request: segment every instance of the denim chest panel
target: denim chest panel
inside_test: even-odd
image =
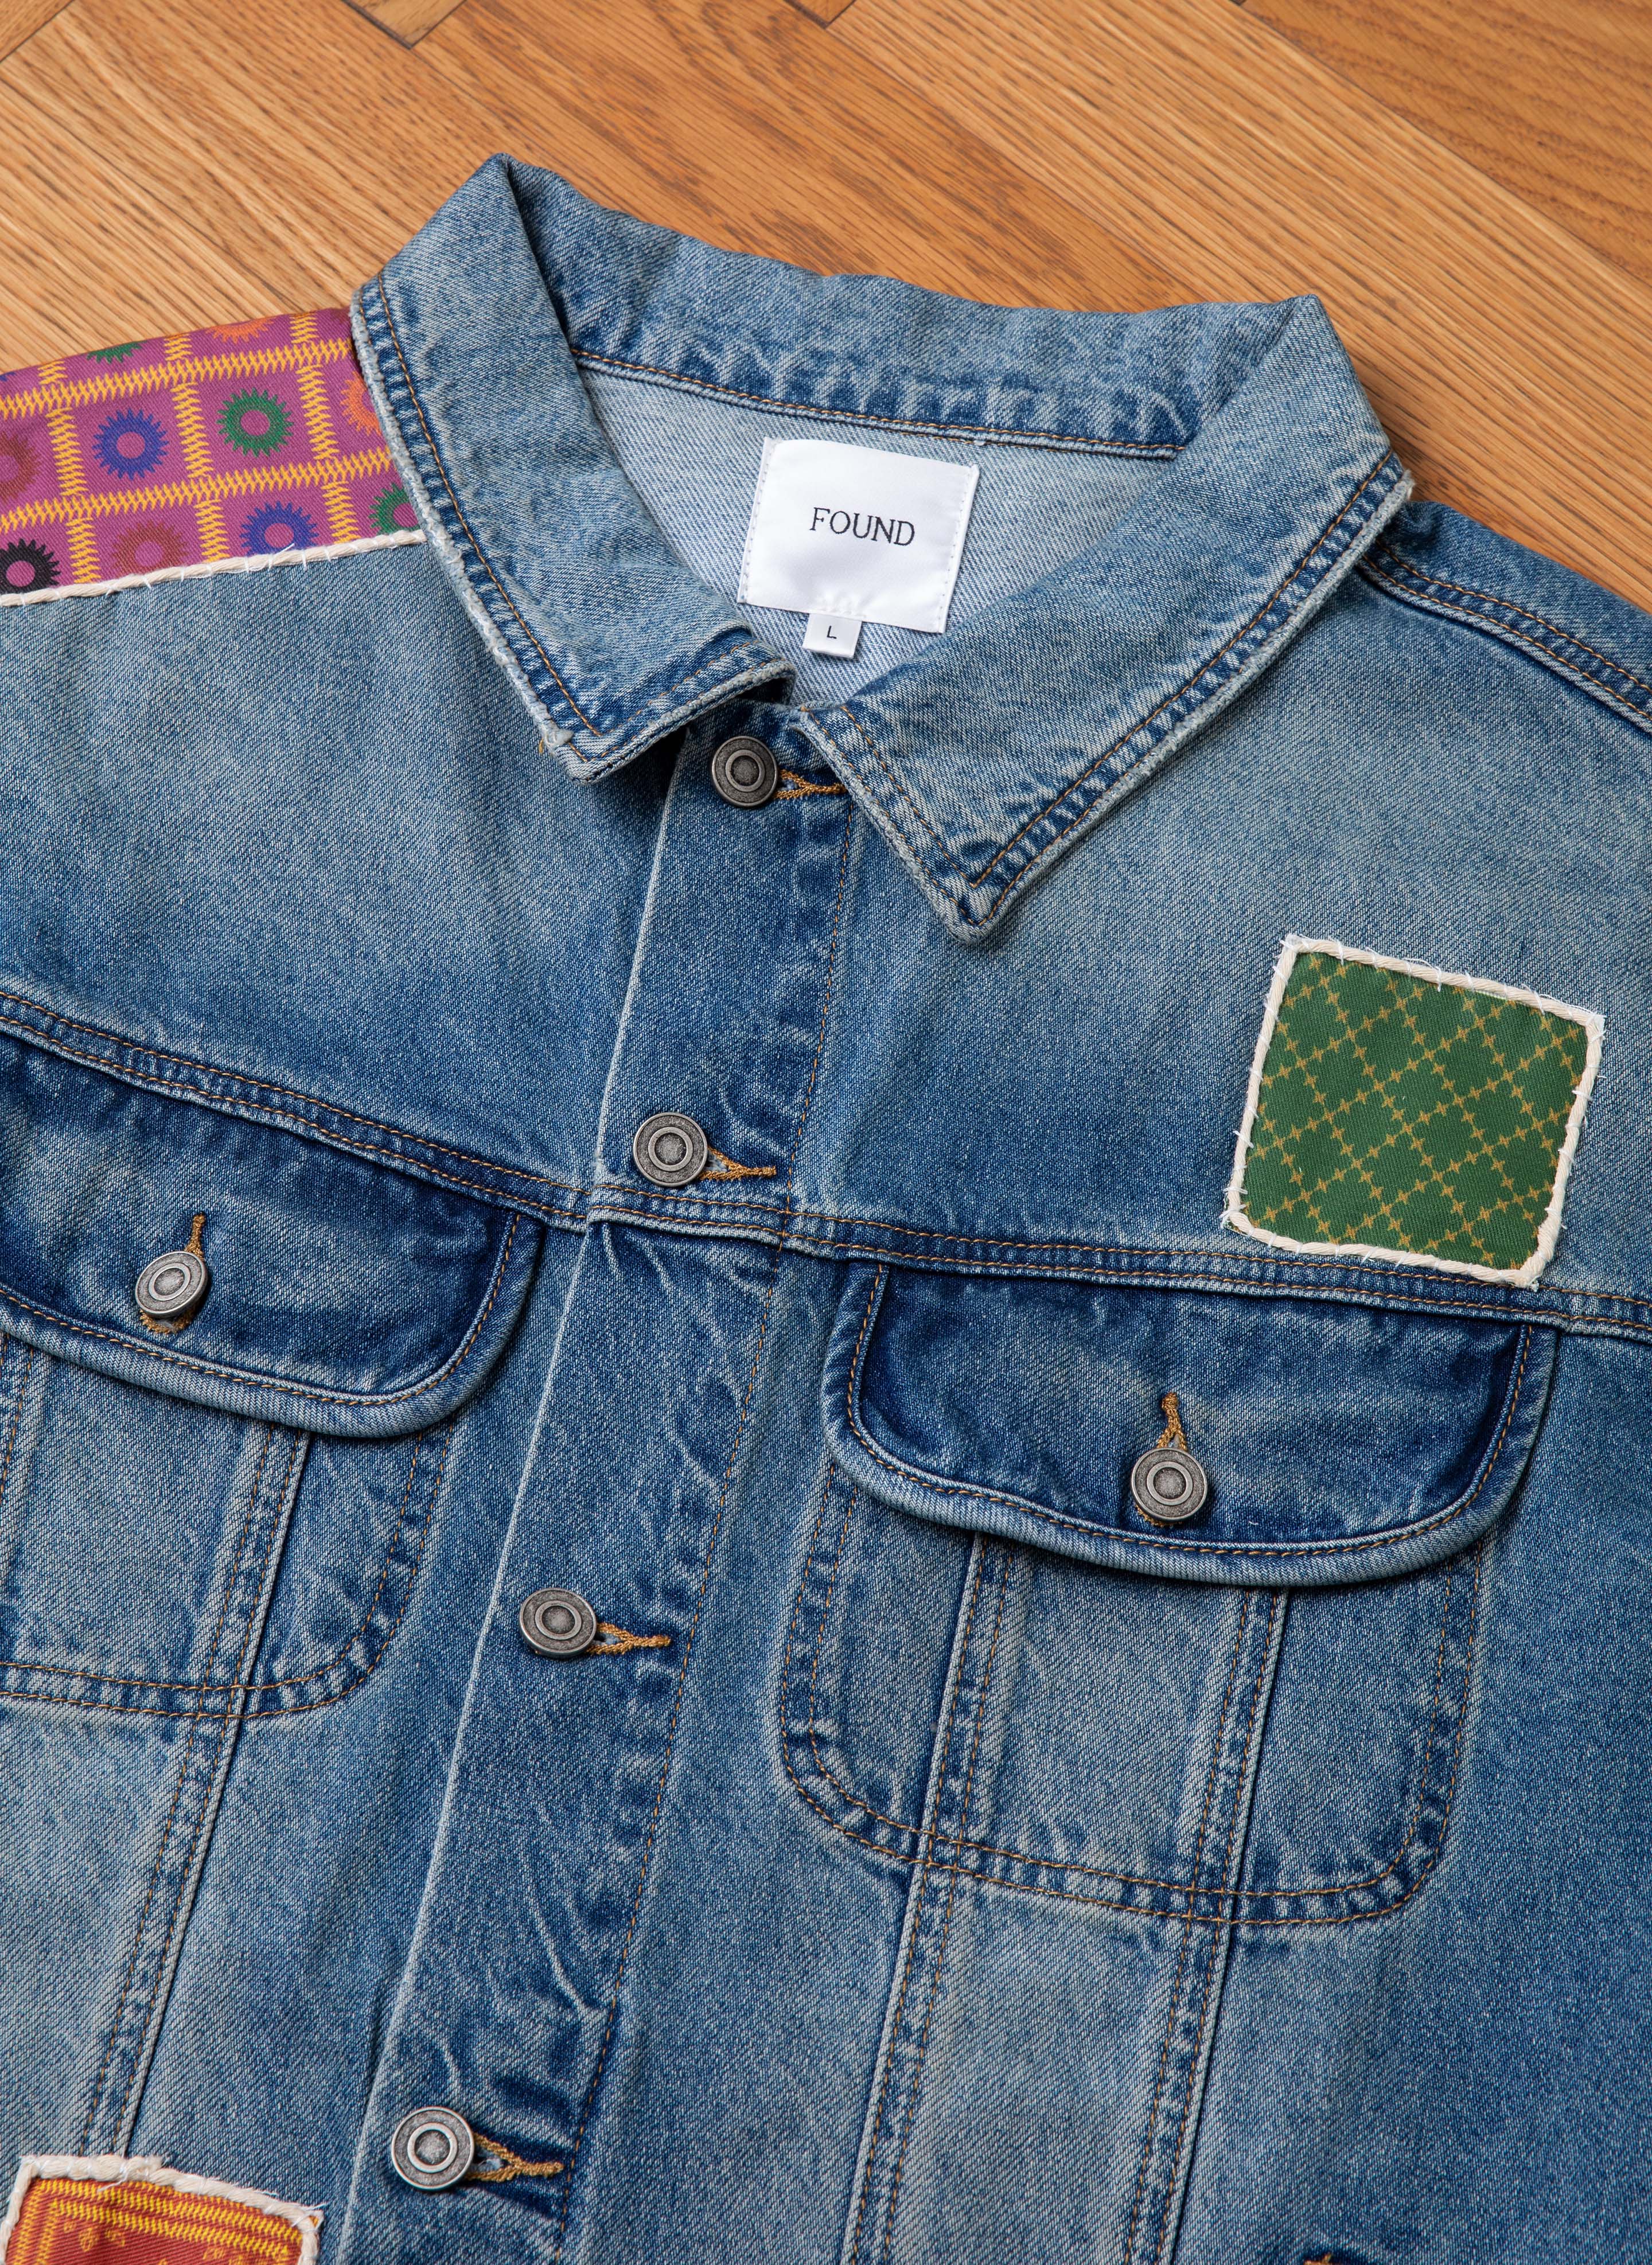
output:
[[[1411,506],[1354,390],[1269,310],[1129,340],[705,253],[494,166],[361,299],[356,338],[425,544],[0,611],[9,841],[0,946],[0,1718],[5,1873],[0,2113],[13,2152],[144,2154],[321,2209],[324,2263],[616,2256],[1381,2265],[1568,2251],[1584,2220],[1630,2250],[1645,2233],[1636,2121],[1612,2075],[1652,2033],[1633,1927],[1652,1795],[1642,1779],[1645,1342],[1652,1320],[1644,1139],[1647,625],[1628,609],[1431,507]],[[1222,1219],[1271,977],[1286,936],[1329,938],[1605,1018],[1553,1259],[1525,1281],[1247,1238]],[[970,614],[927,662],[893,644],[844,700],[793,696],[791,653],[638,530],[639,494],[691,519],[711,416],[781,397],[841,435],[982,451],[989,532],[1021,441],[1090,447],[1040,371],[1058,346],[1105,367],[1083,409],[1128,401],[1130,478],[1177,460],[1139,609],[1056,557],[1017,624]],[[1214,430],[1249,384],[1248,356],[1274,371],[1236,459],[1317,452],[1313,499],[1270,504],[1177,425],[1196,372]],[[419,2193],[391,2168],[391,2134],[418,2107],[454,2110],[481,2137],[478,2175]],[[588,1599],[601,1639],[584,1657],[535,1657],[516,1612],[546,1585]],[[708,1169],[677,1189],[643,1176],[632,1140],[662,1110],[704,1129]],[[192,1247],[211,1282],[183,1327],[140,1310],[140,1271]],[[779,791],[741,809],[715,790],[711,754],[739,732],[772,750]],[[1197,1465],[1197,1516],[1150,1516],[1135,1481],[1155,1452]],[[776,350],[805,295],[861,352],[810,368]],[[1097,472],[1088,506],[1130,556],[1141,499]],[[975,353],[997,374],[949,399],[932,368]],[[746,315],[720,339],[695,312],[733,291]]]

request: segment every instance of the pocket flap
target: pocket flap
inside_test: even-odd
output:
[[[339,1438],[381,1438],[419,1430],[453,1412],[479,1385],[508,1336],[527,1289],[542,1230],[535,1222],[269,1125],[125,1082],[10,1036],[0,1038],[0,1328],[59,1359],[225,1411]],[[139,1309],[135,1285],[149,1261],[187,1244],[196,1218],[211,1286],[187,1325],[156,1328]]]
[[[848,1480],[886,1505],[1122,1570],[1265,1587],[1335,1584],[1412,1571],[1456,1555],[1488,1528],[1512,1495],[1539,1428],[1554,1358],[1554,1333],[1519,1322],[1457,1321],[1326,1300],[1040,1282],[868,1268],[856,1271],[833,1340],[825,1381],[825,1423],[833,1453]],[[1187,1444],[1209,1483],[1199,1514],[1181,1525],[1155,1522],[1132,1497],[1132,1468],[1161,1439],[1172,1391]]]

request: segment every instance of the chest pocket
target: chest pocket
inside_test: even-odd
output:
[[[528,1287],[540,1230],[509,1213],[286,1128],[123,1081],[9,1036],[0,1045],[0,1690],[71,1706],[181,1715],[231,1692],[252,1712],[308,1707],[343,1696],[372,1671],[404,1611],[457,1451],[464,1409],[504,1346]],[[151,1260],[193,1244],[210,1278],[198,1311],[165,1314],[165,1285],[138,1286]]]
[[[1517,1488],[1539,1426],[1554,1354],[1553,1334],[1510,1320],[1444,1319],[1306,1300],[865,1271],[851,1280],[824,1382],[827,1452],[786,1646],[782,1708],[786,1766],[799,1794],[840,1835],[909,1863],[933,1851],[937,1819],[962,1872],[1030,1892],[1117,1909],[1288,1926],[1375,1915],[1412,1894],[1438,1859],[1456,1783],[1482,1600],[1486,1541]],[[1180,1522],[1148,1517],[1131,1489],[1137,1460],[1179,1431],[1209,1487],[1197,1515]]]

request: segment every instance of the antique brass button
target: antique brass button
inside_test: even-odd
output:
[[[586,1599],[577,1592],[558,1588],[546,1588],[529,1594],[519,1610],[519,1627],[524,1640],[535,1652],[547,1657],[571,1657],[585,1652],[594,1640],[598,1631],[597,1616]]]
[[[779,771],[775,756],[761,740],[748,735],[738,735],[722,743],[712,754],[711,782],[723,800],[738,808],[755,808],[768,802],[776,790]]]
[[[1136,1504],[1145,1516],[1157,1524],[1182,1523],[1197,1516],[1204,1504],[1210,1489],[1207,1475],[1202,1466],[1186,1449],[1168,1446],[1153,1447],[1137,1460],[1131,1471],[1130,1488]]]
[[[407,2184],[421,2190],[439,2191],[457,2184],[470,2168],[476,2155],[475,2134],[463,2118],[450,2109],[426,2106],[410,2112],[397,2125],[389,2145],[392,2167]]]
[[[212,1277],[203,1257],[191,1249],[181,1249],[163,1253],[145,1264],[135,1281],[134,1295],[138,1309],[147,1321],[180,1325],[193,1318],[207,1294]]]
[[[666,1111],[651,1116],[639,1126],[634,1139],[632,1153],[636,1167],[644,1176],[661,1186],[678,1187],[690,1183],[704,1171],[710,1154],[708,1138],[694,1119],[680,1113]]]

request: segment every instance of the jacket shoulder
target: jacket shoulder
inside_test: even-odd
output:
[[[1426,502],[1404,507],[1361,564],[1366,580],[1401,602],[1496,637],[1641,726],[1652,731],[1652,615],[1602,586],[1442,505]]]

